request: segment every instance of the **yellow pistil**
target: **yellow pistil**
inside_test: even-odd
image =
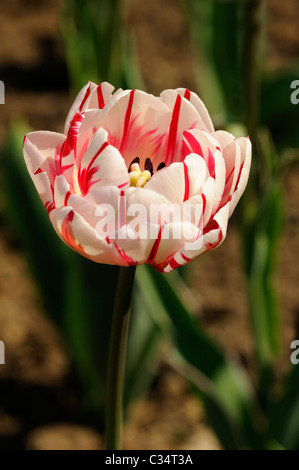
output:
[[[150,171],[146,170],[142,171],[141,170],[138,163],[133,163],[130,168],[129,176],[130,182],[130,186],[137,187],[144,187],[147,182],[151,179],[151,175]]]

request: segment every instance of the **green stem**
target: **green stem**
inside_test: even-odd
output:
[[[125,364],[126,349],[132,292],[133,288],[136,266],[128,267],[120,267],[118,282],[113,314],[111,334],[109,350],[107,386],[106,413],[106,450],[120,450],[122,441],[123,394],[123,388]]]

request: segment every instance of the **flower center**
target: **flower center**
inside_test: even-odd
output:
[[[140,166],[139,168],[139,163],[135,162],[130,165],[129,173],[130,185],[130,186],[139,187],[144,187],[147,181],[148,182],[151,178],[151,172],[148,170],[141,171]]]
[[[129,172],[130,186],[139,187],[144,187],[146,183],[150,180],[154,172],[153,169],[153,165],[150,158],[146,158],[144,166],[146,168],[142,172],[139,165],[140,161],[139,157],[135,157],[129,166]],[[158,166],[157,171],[165,167],[165,163],[161,162]]]

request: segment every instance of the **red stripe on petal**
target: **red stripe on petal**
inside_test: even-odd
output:
[[[185,137],[183,137],[182,144],[182,148],[183,158],[184,158],[191,153],[192,153],[192,150],[189,145],[186,141]]]
[[[83,114],[76,113],[71,122],[70,125],[68,132],[67,137],[61,148],[60,155],[60,159],[64,158],[65,156],[69,155],[72,150],[76,151],[76,145],[77,137],[81,123],[83,119]]]
[[[184,177],[185,189],[183,202],[184,202],[189,199],[189,189],[190,191],[189,185],[189,181],[188,168],[186,163],[184,162],[183,161],[184,171]]]
[[[78,173],[78,181],[80,189],[83,195],[85,195],[88,191],[90,189],[91,185],[95,183],[97,181],[91,182],[91,179],[96,172],[98,171],[99,167],[97,167],[91,168],[97,157],[103,152],[105,148],[109,145],[108,142],[104,142],[100,148],[92,158],[88,165],[88,167],[86,168],[81,169],[81,165],[80,165]]]
[[[235,166],[233,166],[233,167],[226,179],[225,183],[225,187],[226,186],[233,173],[235,169]]]
[[[169,264],[172,269],[176,269],[182,266],[181,265],[181,264],[177,262],[173,257],[172,259],[169,263]]]
[[[181,254],[181,255],[184,260],[184,261],[188,262],[192,259],[188,257],[182,253]]]
[[[102,86],[101,84],[97,87],[97,91],[98,103],[99,109],[103,109],[105,105],[105,103],[102,91]]]
[[[211,250],[217,247],[221,242],[223,237],[223,233],[221,229],[220,230],[218,236],[218,240],[214,243],[207,243],[206,246],[207,251],[210,250]]]
[[[72,192],[68,191],[65,196],[64,202],[64,206],[67,206],[68,201],[71,194],[71,193]]]
[[[203,193],[202,195],[203,205],[203,215],[205,213],[206,203],[206,197]]]
[[[209,172],[211,177],[215,178],[215,159],[210,149],[208,149],[208,163],[207,161]]]
[[[188,100],[189,101],[190,101],[191,95],[190,91],[188,90],[190,89],[186,89],[184,94],[184,98]]]
[[[56,208],[54,203],[51,201],[47,201],[45,205],[46,211],[47,209],[48,217],[50,213],[50,212]]]
[[[161,240],[163,230],[164,226],[161,226],[160,229],[158,236],[153,245],[149,255],[146,261],[146,263],[150,264],[154,264],[155,259],[157,255]]]
[[[196,153],[197,154],[202,157],[203,157],[203,153],[202,148],[200,144],[196,138],[195,139],[194,135],[187,131],[186,130],[183,134],[185,138],[189,144],[192,152]]]
[[[120,249],[116,243],[115,241],[114,244],[119,254],[122,258],[128,265],[138,265],[138,262],[128,255],[127,255],[123,249]]]
[[[87,173],[89,172],[91,167],[96,159],[105,149],[109,144],[107,143],[109,142],[104,142],[103,144],[91,160],[87,168]]]
[[[80,114],[86,101],[90,94],[91,86],[91,85],[90,83],[87,89],[83,99],[79,108],[79,109]]]
[[[42,173],[44,171],[40,168],[39,168],[34,172],[34,176],[35,175]]]
[[[204,235],[205,235],[210,232],[210,231],[215,230],[219,228],[219,226],[218,222],[213,219],[210,221],[209,222],[204,229]]]
[[[120,193],[119,202],[119,228],[126,224],[126,200],[125,191],[122,190]]]
[[[235,187],[235,192],[238,188],[238,184],[239,186],[240,179],[244,164],[244,161],[241,165],[239,173]]]
[[[165,157],[165,161],[166,165],[167,165],[171,164],[174,160],[177,141],[177,135],[178,125],[180,113],[181,101],[182,99],[180,95],[178,95],[173,109],[171,122],[170,124],[168,138],[167,148]]]
[[[72,229],[71,224],[74,218],[74,211],[70,211],[62,222],[61,231],[62,236],[66,243],[73,249],[79,253],[84,253],[84,248],[78,243],[76,241],[74,237]]]
[[[120,147],[120,151],[121,153],[127,136],[128,131],[131,118],[133,103],[134,98],[135,90],[131,90],[130,93],[129,100],[125,116],[124,125],[124,127],[122,139]]]
[[[120,189],[128,185],[129,183],[130,182],[127,182],[123,183],[117,186],[119,189]]]

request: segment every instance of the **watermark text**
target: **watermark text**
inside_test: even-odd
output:
[[[0,364],[5,364],[5,347],[4,342],[0,340]]]

